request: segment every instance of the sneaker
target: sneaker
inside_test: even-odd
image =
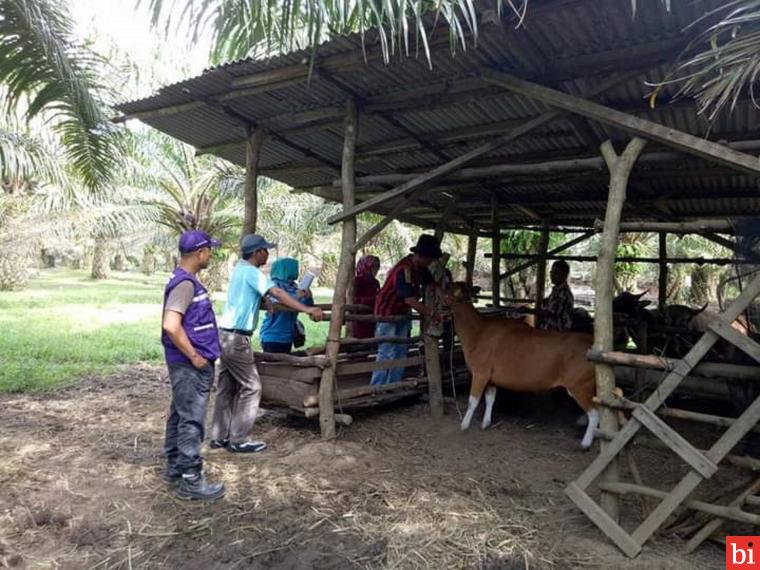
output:
[[[226,439],[222,440],[211,440],[209,443],[209,447],[212,449],[217,449],[224,448],[228,447],[229,443],[229,439]]]
[[[177,493],[178,498],[185,500],[205,500],[212,501],[221,498],[225,493],[225,487],[222,483],[212,484],[208,483],[204,473],[201,472],[197,473],[183,473]]]
[[[266,443],[259,441],[247,441],[249,442],[234,443],[230,443],[227,448],[229,452],[230,451],[236,453],[252,453],[259,452],[265,450],[267,446]]]
[[[181,483],[182,475],[180,471],[171,468],[167,468],[164,472],[162,476],[164,482],[173,487],[177,487]]]

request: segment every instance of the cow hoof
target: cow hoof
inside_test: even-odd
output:
[[[583,451],[587,452],[591,450],[592,446],[592,443],[586,444],[582,442],[580,448],[581,446],[582,451]]]
[[[489,428],[491,424],[490,422],[488,423],[482,423],[481,426],[481,430],[485,430]]]
[[[469,425],[461,424],[460,426],[460,430],[461,432],[465,432],[469,429]]]

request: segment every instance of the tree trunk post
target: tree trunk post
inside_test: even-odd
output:
[[[466,282],[469,287],[472,287],[474,280],[474,274],[476,258],[478,236],[477,231],[473,229],[468,238],[468,245],[466,265]]]
[[[244,210],[244,218],[241,232],[241,238],[247,234],[251,233],[255,233],[257,224],[258,204],[257,179],[258,177],[258,166],[261,148],[264,140],[264,133],[263,128],[247,126],[246,131],[246,162]]]
[[[667,232],[659,232],[659,256],[660,260],[659,269],[658,284],[659,288],[658,293],[658,304],[660,309],[664,309],[666,305],[667,299],[668,268],[667,263],[663,260],[667,259]]]
[[[356,217],[352,216],[343,221],[342,231],[341,252],[333,298],[331,315],[325,353],[330,364],[322,373],[319,389],[319,416],[322,439],[333,439],[336,433],[335,426],[334,401],[335,387],[337,380],[337,358],[340,348],[340,336],[343,323],[343,311],[346,303],[348,284],[354,272],[355,255],[353,250],[356,239]],[[346,107],[346,116],[344,128],[344,142],[342,158],[342,198],[344,210],[352,208],[355,204],[355,154],[358,126],[358,113],[354,100],[348,100]]]
[[[546,283],[547,255],[550,235],[548,223],[544,221],[539,239],[538,246],[538,252],[539,258],[536,275],[535,298],[535,307],[537,311],[541,309],[544,301]],[[535,321],[537,327],[541,320],[537,313]]]
[[[594,349],[604,352],[613,350],[613,315],[612,306],[615,257],[622,211],[626,196],[628,179],[633,166],[646,143],[643,139],[635,138],[630,141],[622,155],[618,156],[609,140],[601,145],[601,152],[607,164],[610,175],[609,195],[597,264],[595,284],[596,296],[595,300]],[[596,374],[596,395],[601,398],[614,398],[615,379],[613,367],[607,364],[597,364],[595,368]],[[603,406],[600,411],[600,428],[613,434],[619,430],[618,416],[615,411]],[[615,522],[619,519],[619,505],[617,497],[610,493],[602,493],[601,506]],[[601,478],[607,482],[613,482],[619,479],[619,466],[617,462],[612,462]],[[601,446],[602,454],[609,444],[602,441]]]
[[[492,303],[494,307],[499,307],[501,302],[500,294],[501,242],[501,237],[500,228],[498,222],[498,199],[494,194],[492,197],[492,211],[491,215],[492,227],[492,247],[491,270],[492,292]]]

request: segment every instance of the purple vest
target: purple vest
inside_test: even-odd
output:
[[[183,317],[182,324],[188,338],[199,354],[210,361],[216,360],[221,354],[218,332],[212,302],[207,291],[194,275],[186,271],[180,267],[176,267],[170,277],[164,292],[164,307],[172,290],[180,283],[186,280],[192,281],[194,288],[194,296]],[[163,329],[161,338],[165,351],[165,357],[168,364],[183,363],[191,364],[189,360],[173,343]]]

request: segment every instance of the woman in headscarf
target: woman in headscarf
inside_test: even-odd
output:
[[[262,347],[265,352],[278,353],[289,353],[292,348],[296,330],[296,324],[298,316],[297,312],[272,311],[267,313],[260,334]],[[313,305],[313,298],[310,290],[302,291],[297,289],[296,280],[299,274],[299,262],[295,259],[286,257],[277,259],[272,265],[270,276],[275,285],[285,291],[292,297],[304,304],[309,306]]]
[[[376,277],[380,267],[380,259],[372,255],[364,255],[357,263],[355,275],[354,298],[354,303],[362,305],[366,305],[374,309],[375,299],[380,288],[380,285]],[[352,322],[352,336],[356,338],[370,338],[374,336],[375,328],[375,324],[368,322]]]

